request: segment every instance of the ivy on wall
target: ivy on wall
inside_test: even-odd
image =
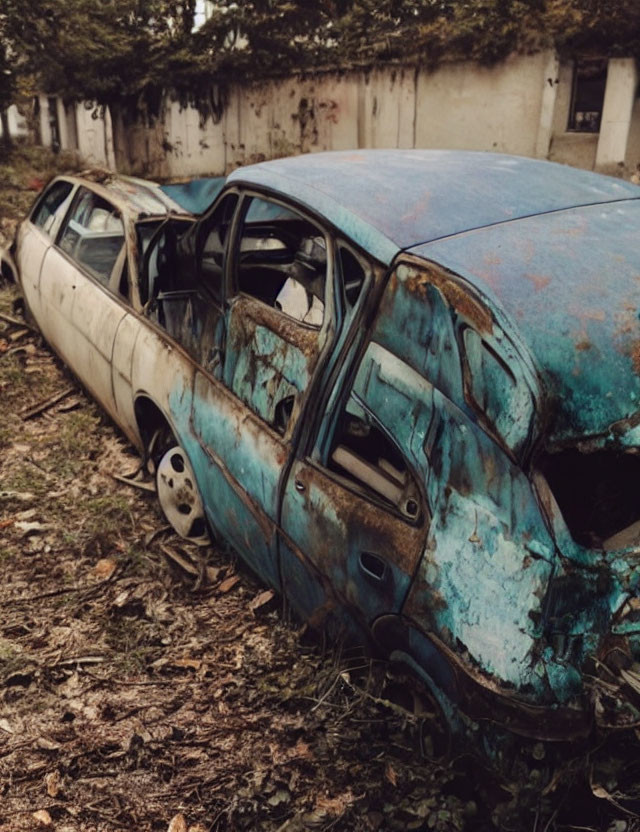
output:
[[[219,116],[225,105],[225,87],[231,82],[329,70],[337,72],[394,63],[434,67],[446,60],[472,59],[484,64],[494,64],[513,52],[531,52],[554,45],[561,54],[640,55],[640,4],[635,0],[295,0],[218,0],[206,24],[194,31],[195,0],[29,0],[0,0],[0,51],[11,57],[12,87],[0,77],[0,104],[5,104],[15,87],[15,75],[32,78],[41,90],[72,100],[89,100],[116,109],[125,120],[146,116],[151,121],[158,113],[165,91],[197,106],[203,115]]]

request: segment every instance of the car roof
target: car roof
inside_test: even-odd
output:
[[[557,403],[548,438],[550,443],[607,434],[612,424],[631,417],[640,407],[640,201],[632,200],[574,208],[557,213],[548,213],[465,233],[413,248],[413,254],[432,260],[463,277],[507,312],[543,373]]]
[[[63,175],[51,181],[64,180],[87,187],[114,203],[120,210],[124,211],[134,220],[152,216],[162,216],[168,213],[184,214],[189,213],[155,182],[122,175],[98,168],[93,168],[75,175]]]
[[[577,206],[640,198],[640,188],[624,181],[565,166],[527,158],[480,152],[424,150],[359,150],[312,154],[270,161],[238,169],[228,177],[228,181],[273,189],[329,219],[336,227],[382,262],[388,265],[399,250],[474,229]]]
[[[556,402],[547,438],[550,445],[607,433],[611,424],[633,417],[640,405],[640,188],[622,180],[543,161],[491,153],[414,150],[359,151],[315,154],[258,164],[235,172],[229,179],[274,189],[322,214],[381,261],[389,264],[401,249],[436,262],[462,276],[511,317]]]

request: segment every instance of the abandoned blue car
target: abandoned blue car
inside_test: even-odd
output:
[[[640,188],[628,183],[540,161],[491,154],[425,151],[354,151],[282,159],[235,170],[211,206],[196,219],[155,184],[114,177],[92,182],[62,176],[49,184],[3,259],[3,272],[18,279],[28,308],[50,343],[150,462],[163,512],[180,535],[201,542],[211,533],[230,543],[257,574],[312,624],[366,638],[421,677],[455,733],[493,722],[525,737],[551,741],[586,736],[597,725],[607,728],[638,724],[640,713]]]

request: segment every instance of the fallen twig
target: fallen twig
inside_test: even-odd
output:
[[[199,577],[200,572],[196,566],[176,552],[165,545],[159,542],[159,546],[163,553],[189,574],[193,576]]]
[[[147,491],[152,493],[156,493],[156,489],[155,485],[151,483],[147,483],[140,481],[133,480],[123,476],[116,474],[111,473],[111,477],[117,481],[141,490]]]
[[[20,416],[23,421],[26,421],[40,414],[48,409],[64,398],[72,393],[76,390],[75,386],[71,386],[34,406],[20,412]]]
[[[37,330],[32,326],[24,320],[21,320],[0,312],[0,319],[1,319],[10,324],[21,328],[26,327],[33,332],[37,332]]]

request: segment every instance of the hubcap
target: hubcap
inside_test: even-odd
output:
[[[156,475],[157,494],[163,513],[173,528],[180,536],[200,545],[205,545],[210,541],[207,531],[203,504],[196,486],[194,474],[187,457],[178,445],[167,451],[158,464]]]

